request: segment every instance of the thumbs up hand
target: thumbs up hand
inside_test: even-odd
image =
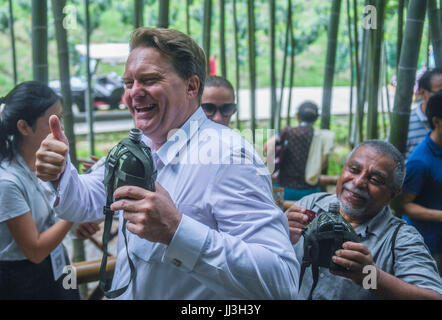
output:
[[[51,132],[41,143],[40,147],[36,153],[36,160],[35,164],[36,168],[36,176],[44,181],[50,181],[57,182],[65,169],[65,161],[69,150],[68,145],[68,141],[62,129],[59,118],[55,115],[52,115],[49,119],[49,125]]]
[[[69,144],[67,139],[62,129],[61,124],[59,119],[56,115],[52,115],[49,119],[49,123],[50,129],[52,134],[55,139],[65,143],[67,145]]]

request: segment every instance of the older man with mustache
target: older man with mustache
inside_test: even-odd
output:
[[[378,140],[370,140],[360,144],[349,154],[337,184],[336,195],[321,193],[310,195],[300,200],[286,212],[289,222],[291,239],[299,260],[304,256],[301,230],[310,223],[305,209],[314,210],[318,215],[327,211],[330,203],[339,202],[341,216],[349,222],[360,237],[360,243],[345,242],[340,250],[336,251],[332,261],[345,268],[346,272],[338,272],[323,268],[319,268],[319,279],[311,299],[442,299],[442,282],[435,263],[425,245],[422,237],[414,227],[404,224],[397,218],[392,215],[388,203],[400,193],[405,173],[404,159],[398,150],[389,143]],[[307,268],[299,294],[299,299],[305,299],[309,296],[313,281],[311,268]],[[371,276],[369,285],[363,280]],[[374,270],[373,275],[366,272],[370,270]]]

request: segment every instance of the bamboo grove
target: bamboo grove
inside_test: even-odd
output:
[[[70,14],[66,9],[68,4],[84,8],[83,12],[78,13],[87,50],[85,65],[88,85],[86,92],[86,115],[89,131],[88,137],[90,153],[95,154],[93,123],[94,114],[91,99],[91,76],[89,60],[89,43],[99,14],[108,7],[126,3],[132,7],[119,10],[132,13],[126,18],[131,20],[133,28],[144,26],[170,27],[171,18],[178,14],[172,7],[179,1],[185,20],[180,31],[185,32],[199,42],[206,54],[208,68],[210,55],[217,54],[220,62],[220,75],[229,78],[235,88],[237,98],[241,89],[250,90],[250,118],[246,124],[240,122],[240,109],[236,114],[236,125],[239,130],[245,125],[254,133],[259,124],[256,118],[256,92],[259,82],[258,67],[266,72],[270,92],[268,104],[269,118],[263,126],[279,131],[284,123],[290,125],[294,107],[292,103],[296,90],[297,69],[303,62],[297,62],[297,55],[317,39],[318,30],[326,29],[327,49],[318,54],[325,56],[322,81],[321,128],[331,128],[332,98],[335,81],[339,43],[348,50],[350,89],[347,142],[350,147],[366,139],[387,138],[403,153],[405,149],[411,105],[421,47],[432,47],[436,66],[442,67],[442,0],[316,0],[324,9],[325,15],[308,31],[304,30],[308,17],[302,17],[302,7],[316,1],[284,0],[130,0],[123,1],[109,0],[90,1],[86,0],[30,0],[31,28],[32,76],[34,80],[48,82],[48,25],[53,24],[57,48],[58,71],[63,99],[64,129],[68,138],[71,161],[77,166],[76,144],[70,78],[69,30],[64,25]],[[14,14],[17,5],[24,6],[28,1],[3,0],[5,21],[10,40],[11,64],[11,77],[16,85],[20,77],[16,46],[18,40],[14,28],[16,20]],[[396,21],[395,58],[392,62],[391,47],[386,44],[386,23],[390,19]],[[388,66],[393,64],[397,80],[393,106],[390,104],[388,85],[393,72]],[[74,261],[85,261],[83,241],[74,241]],[[80,288],[82,296],[87,296],[87,286]],[[286,119],[282,117],[283,105],[287,106]],[[52,12],[53,21],[48,19],[48,9]],[[262,60],[263,50],[269,59]],[[426,23],[428,34],[424,33]],[[156,12],[147,12],[147,8]]]
[[[352,145],[369,138],[386,137],[403,152],[405,147],[407,129],[420,50],[423,45],[432,47],[436,66],[442,66],[442,27],[441,0],[331,0],[322,2],[327,14],[323,26],[327,31],[327,48],[322,53],[325,57],[321,111],[321,128],[330,128],[333,90],[336,72],[337,46],[345,43],[349,52],[350,87],[348,144]],[[266,67],[269,78],[270,98],[268,102],[269,116],[266,126],[279,131],[283,122],[290,124],[293,111],[292,100],[295,90],[297,49],[303,40],[306,47],[313,41],[299,36],[304,21],[294,18],[300,5],[294,0],[184,0],[185,21],[182,31],[195,38],[194,32],[196,28],[201,29],[199,42],[204,50],[208,60],[212,53],[219,55],[220,75],[230,78],[239,96],[239,89],[248,89],[250,93],[250,118],[246,125],[254,132],[258,125],[256,117],[256,92],[258,84],[257,59],[265,48],[268,52]],[[33,79],[48,82],[48,23],[54,23],[58,59],[64,106],[64,124],[70,143],[71,159],[76,163],[70,82],[68,45],[69,31],[62,26],[67,14],[64,8],[69,3],[82,4],[85,9],[82,16],[84,31],[84,43],[89,44],[95,16],[89,17],[89,0],[68,1],[64,0],[31,0],[32,29],[32,63]],[[133,0],[133,28],[146,25],[166,28],[170,26],[171,10],[173,0]],[[8,25],[12,57],[11,71],[15,84],[18,78],[14,28],[14,11],[13,0],[8,2]],[[387,18],[397,20],[396,58],[393,63],[385,38],[385,23]],[[397,80],[393,106],[388,98],[390,94],[386,88],[392,75],[388,65],[394,63]],[[93,120],[90,95],[86,98],[87,114],[90,125],[89,147],[94,151]],[[146,2],[156,5],[157,21],[146,20]],[[257,34],[265,29],[267,43],[257,42]],[[246,64],[240,64],[240,52],[247,51]],[[274,26],[282,21],[286,28],[283,32]],[[283,103],[288,106],[286,118],[282,117]],[[239,129],[242,125],[238,111],[235,122]],[[48,20],[48,8],[52,8],[53,21]],[[190,18],[198,14],[200,24],[195,26],[195,20]],[[97,2],[113,6],[116,1],[102,1]],[[428,24],[428,38],[424,31],[424,24]],[[340,29],[345,30],[346,37],[342,37]],[[246,32],[241,32],[241,26],[245,26]],[[282,58],[275,53],[283,51]],[[226,34],[227,30],[233,30],[232,34]],[[214,45],[214,38],[220,42]]]

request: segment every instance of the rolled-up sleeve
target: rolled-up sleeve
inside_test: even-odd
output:
[[[442,281],[437,270],[436,262],[434,260],[431,256],[428,249],[425,244],[422,237],[415,228],[407,225],[404,225],[398,233],[395,246],[396,262],[394,266],[394,275],[398,278],[406,282],[426,289],[430,289],[442,294]]]

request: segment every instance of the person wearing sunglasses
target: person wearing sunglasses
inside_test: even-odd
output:
[[[235,95],[234,88],[228,80],[219,76],[209,76],[206,80],[201,102],[201,106],[208,118],[215,122],[228,126],[230,121],[231,116],[235,113],[237,109],[235,101]]]

